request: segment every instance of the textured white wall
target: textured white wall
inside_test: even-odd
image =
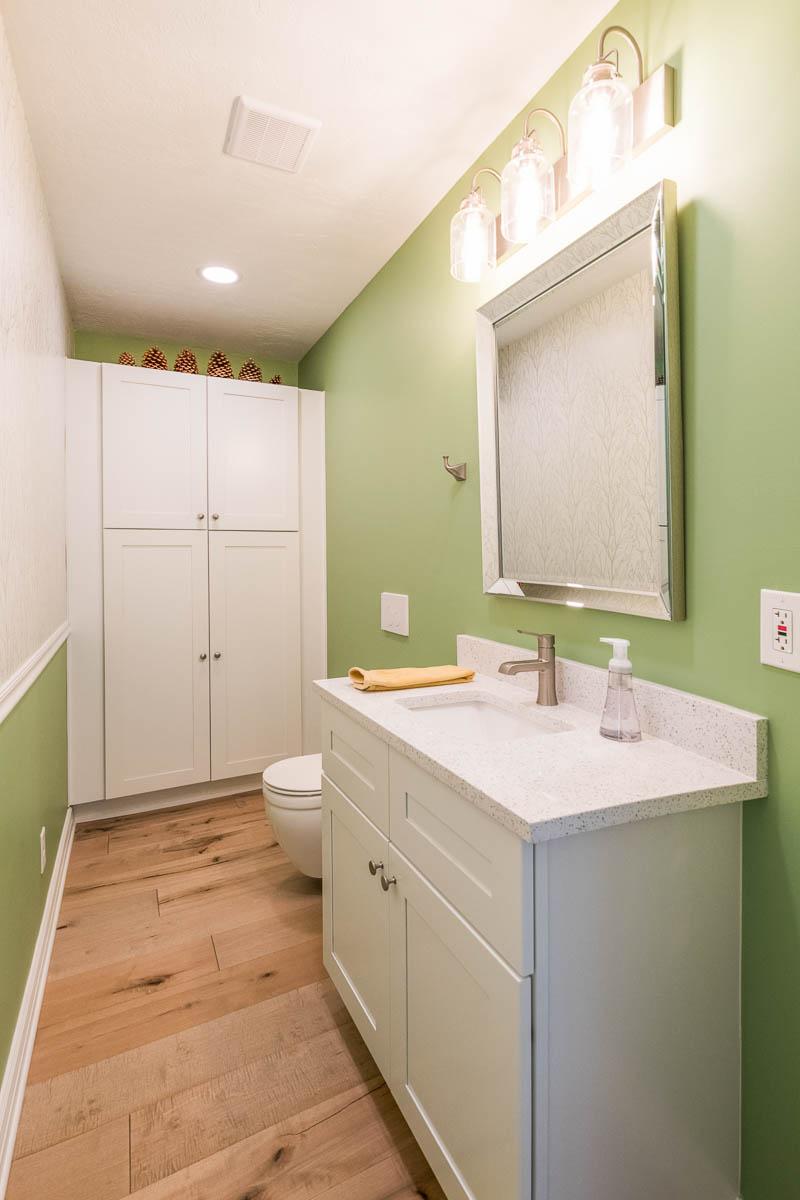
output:
[[[0,685],[64,622],[66,613],[64,503],[64,397],[65,359],[69,344],[68,316],[54,252],[46,210],[4,28],[0,17]]]

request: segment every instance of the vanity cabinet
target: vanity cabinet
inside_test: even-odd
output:
[[[740,805],[728,804],[595,828],[534,843],[526,841],[407,754],[335,704],[323,701],[324,963],[449,1200],[736,1200],[738,1168]]]

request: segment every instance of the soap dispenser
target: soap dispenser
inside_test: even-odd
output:
[[[619,638],[601,638],[600,641],[613,646],[613,655],[609,663],[608,689],[600,727],[601,735],[610,739],[626,742],[641,741],[641,730],[633,690],[632,664],[628,656],[629,640]]]

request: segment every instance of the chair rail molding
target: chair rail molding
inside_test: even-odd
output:
[[[69,622],[65,620],[8,679],[0,684],[0,724],[5,719],[33,684],[68,638],[70,631]]]

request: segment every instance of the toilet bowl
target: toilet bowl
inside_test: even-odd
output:
[[[322,878],[321,779],[322,770],[321,753],[280,760],[264,770],[262,788],[265,800],[265,810],[279,844],[293,864],[305,875],[314,878]]]

